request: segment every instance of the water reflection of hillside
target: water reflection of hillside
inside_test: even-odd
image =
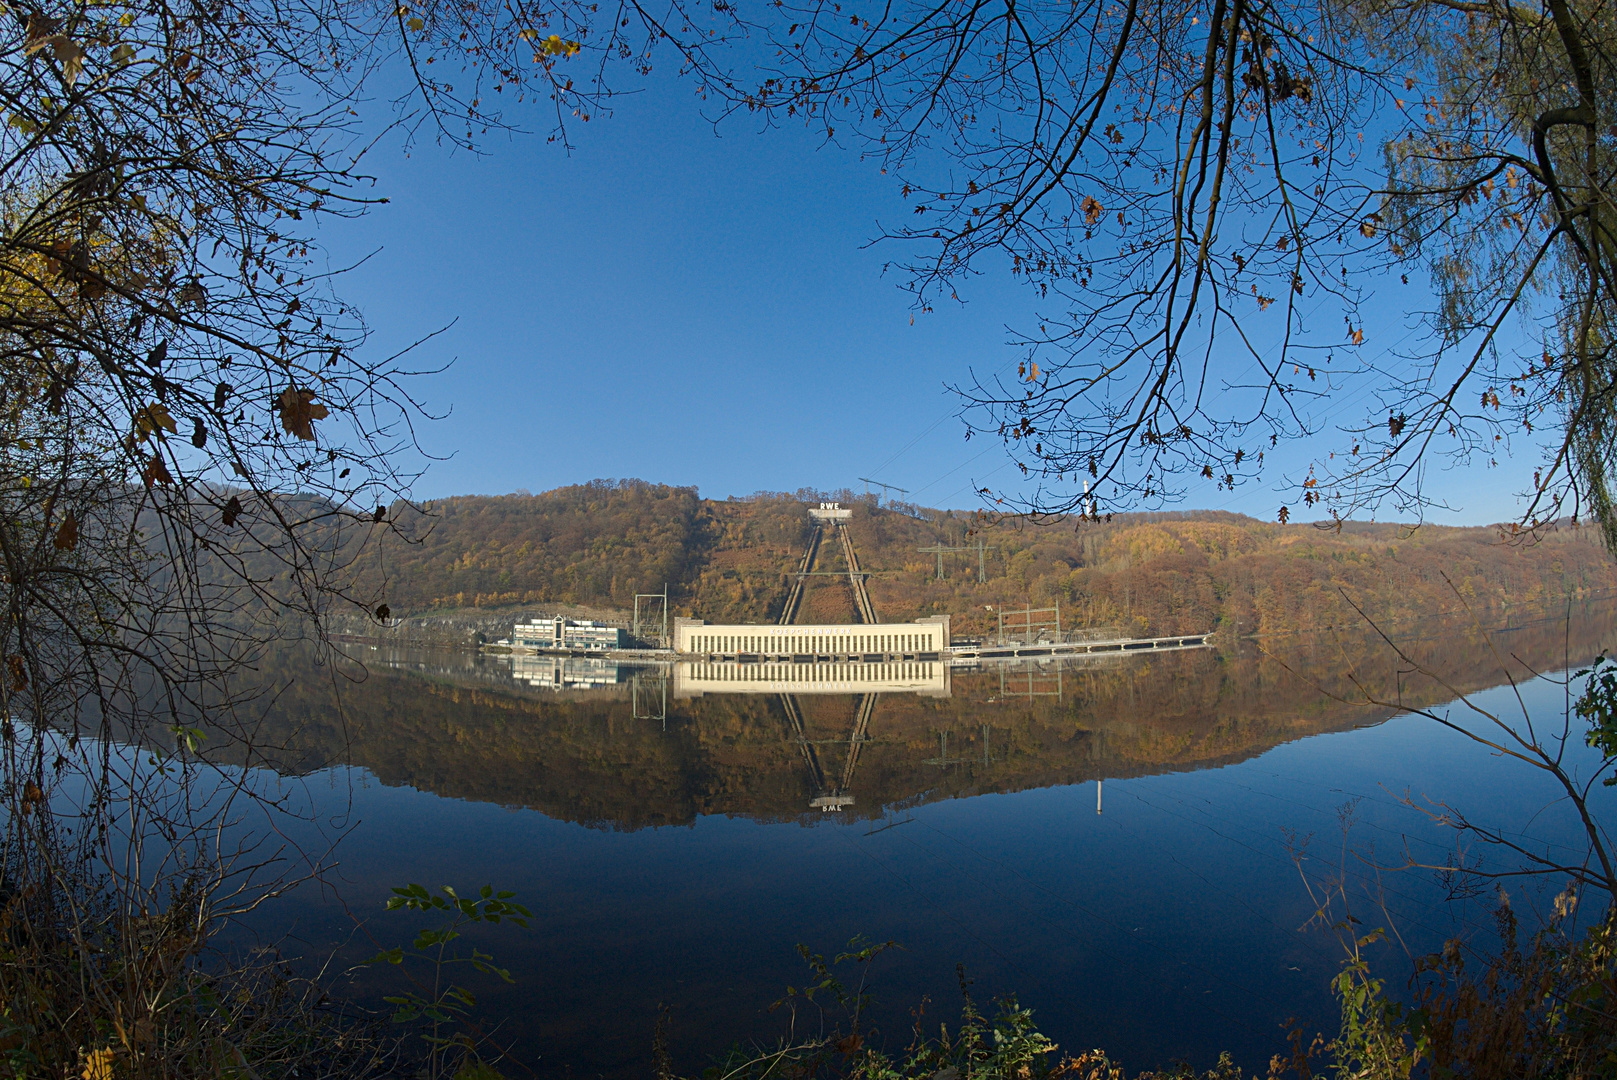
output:
[[[1215,766],[1244,759],[1303,736],[1381,722],[1392,710],[1343,704],[1328,695],[1354,696],[1352,677],[1381,697],[1418,705],[1445,701],[1449,693],[1400,664],[1380,641],[1358,637],[1294,644],[1279,662],[1245,644],[1241,649],[1131,657],[1080,666],[1037,665],[952,673],[950,697],[880,693],[862,722],[860,694],[796,697],[796,718],[778,694],[675,697],[664,668],[552,668],[538,676],[501,658],[452,653],[366,652],[367,678],[345,691],[342,718],[333,706],[331,681],[267,672],[285,687],[263,720],[263,743],[287,748],[273,755],[277,767],[294,773],[346,762],[367,768],[386,784],[410,786],[451,797],[534,808],[556,818],[624,829],[687,823],[709,813],[777,820],[810,817],[810,804],[847,779],[842,816],[875,817],[896,806],[969,795]],[[1588,659],[1613,639],[1609,607],[1479,632],[1455,627],[1427,627],[1403,645],[1413,657],[1463,691],[1501,683],[1505,668],[1547,670]],[[820,776],[806,762],[805,743],[819,756]]]

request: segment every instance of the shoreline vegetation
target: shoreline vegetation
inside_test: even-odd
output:
[[[1329,884],[1314,921],[1341,940],[1345,959],[1331,987],[1342,1011],[1337,1032],[1280,1032],[1266,1073],[1244,1071],[1224,1052],[1215,1062],[1131,1071],[1099,1049],[1075,1052],[1059,1047],[1039,1030],[1035,1008],[1006,995],[985,1008],[973,999],[965,969],[956,966],[961,998],[957,1021],[932,1019],[927,1000],[913,1004],[913,1027],[901,1038],[885,1037],[864,1018],[874,1001],[872,962],[899,943],[856,940],[831,958],[798,945],[807,968],[804,985],[790,987],[768,1008],[781,1014],[782,1035],[771,1045],[737,1045],[695,1070],[669,1056],[667,1007],[646,1050],[647,1072],[658,1080],[1088,1080],[1313,1080],[1407,1080],[1419,1076],[1509,1080],[1545,1077],[1609,1077],[1616,1069],[1612,987],[1617,971],[1617,921],[1610,908],[1587,926],[1576,918],[1581,890],[1569,883],[1543,926],[1527,933],[1503,896],[1493,911],[1497,944],[1492,950],[1458,940],[1414,961],[1406,995],[1395,996],[1371,965],[1371,950],[1387,946],[1389,931],[1365,926],[1349,909],[1347,889]],[[400,990],[379,1010],[334,998],[320,981],[297,977],[270,949],[231,958],[205,945],[206,897],[145,919],[134,941],[107,912],[78,910],[46,921],[40,897],[8,897],[0,923],[0,1060],[8,1077],[95,1080],[172,1077],[181,1080],[496,1080],[537,1073],[502,1052],[495,1028],[477,1015],[476,977],[513,980],[492,955],[455,944],[469,922],[524,922],[529,914],[508,891],[437,895],[412,884],[392,890],[417,910],[440,915],[410,943],[383,949],[367,963],[401,968]],[[87,881],[63,891],[55,900],[94,907],[115,902]],[[409,959],[427,961],[424,978],[405,973]],[[106,996],[84,993],[87,969]]]
[[[397,627],[381,630],[369,620],[337,619],[332,631],[428,643],[474,642],[507,636],[512,621],[543,612],[623,620],[636,594],[670,589],[670,613],[718,621],[769,622],[778,617],[811,527],[805,506],[824,499],[838,499],[856,511],[850,527],[877,611],[886,619],[902,621],[948,612],[960,637],[988,632],[996,623],[987,608],[1060,605],[1064,627],[1113,627],[1130,636],[1205,632],[1215,627],[1262,638],[1362,625],[1364,615],[1381,624],[1452,613],[1541,608],[1560,599],[1617,594],[1617,566],[1605,551],[1599,528],[1559,523],[1525,543],[1502,528],[1343,522],[1340,529],[1269,523],[1226,512],[1117,514],[1108,521],[1059,521],[1040,527],[968,513],[882,506],[854,492],[761,493],[747,499],[703,500],[694,489],[627,480],[591,482],[536,495],[447,497],[417,510],[400,503],[390,512],[394,530],[379,540],[380,554],[355,571],[352,592],[384,592]],[[807,591],[801,622],[857,621],[847,583],[828,577]],[[940,544],[973,550],[944,554],[941,580],[936,555],[919,550]],[[823,571],[845,568],[834,545],[822,554]]]

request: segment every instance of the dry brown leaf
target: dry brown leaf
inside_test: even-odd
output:
[[[67,36],[56,32],[60,24],[57,20],[36,14],[29,17],[25,34],[24,55],[31,55],[50,45],[55,60],[61,64],[64,79],[70,85],[74,84],[81,73],[86,54],[84,48]]]
[[[50,39],[55,57],[62,66],[64,79],[70,86],[74,84],[82,71],[86,54],[84,48],[64,35],[56,35]]]
[[[154,454],[142,474],[142,479],[148,488],[155,484],[166,486],[172,485],[174,481],[172,476],[160,451]]]
[[[323,405],[315,403],[315,391],[290,387],[279,396],[279,407],[281,423],[284,430],[300,439],[312,441],[316,438],[312,425],[313,421],[323,419],[329,415],[327,408]]]
[[[78,524],[73,512],[70,508],[66,514],[64,520],[57,531],[53,542],[56,549],[63,551],[75,549],[78,543],[79,535]]]
[[[40,50],[55,33],[59,25],[59,21],[39,13],[35,13],[28,16],[25,34],[25,55],[30,55]]]

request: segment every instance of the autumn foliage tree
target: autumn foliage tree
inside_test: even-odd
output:
[[[598,106],[605,63],[636,55],[620,19],[608,35],[589,37],[586,19],[612,17],[594,4],[402,4],[383,8],[334,0],[291,6],[249,0],[155,0],[148,2],[13,4],[0,9],[0,587],[0,916],[11,929],[0,970],[11,1059],[55,1067],[87,1053],[117,1053],[133,1075],[214,1071],[213,1049],[194,1061],[198,1031],[172,1043],[158,1036],[196,1019],[174,1011],[172,989],[217,918],[273,892],[298,872],[218,844],[218,830],[253,792],[242,774],[212,769],[210,749],[228,741],[236,760],[254,761],[252,666],[268,641],[296,633],[322,639],[331,612],[348,609],[387,619],[386,577],[360,588],[353,576],[409,487],[415,426],[427,413],[412,395],[406,355],[373,355],[362,315],[340,295],[341,272],[317,244],[321,220],[361,213],[381,199],[361,163],[391,122],[411,136],[467,141],[503,119],[481,99],[499,94],[553,104],[557,124]],[[369,113],[371,79],[384,71],[400,92]],[[154,934],[174,946],[159,971],[148,962]],[[153,760],[113,750],[114,740],[157,752]]]
[[[1191,481],[1228,489],[1270,470],[1276,445],[1323,435],[1311,469],[1280,478],[1303,506],[1338,517],[1385,508],[1418,513],[1428,504],[1424,469],[1453,460],[1497,460],[1513,443],[1545,454],[1528,495],[1525,525],[1571,513],[1597,517],[1617,544],[1612,496],[1611,223],[1614,134],[1612,21],[1602,6],[1562,0],[1526,7],[1503,0],[1116,0],[866,4],[853,0],[786,0],[742,13],[769,48],[761,73],[704,67],[710,90],[735,110],[814,127],[870,156],[899,184],[914,213],[882,231],[922,310],[954,299],[972,274],[1007,273],[1029,286],[1040,313],[1018,332],[1026,353],[1015,377],[980,376],[959,386],[973,432],[1003,440],[1028,482],[992,494],[1037,513],[1149,508],[1177,498]]]

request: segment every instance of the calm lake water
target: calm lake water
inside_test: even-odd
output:
[[[681,1070],[694,1072],[732,1041],[775,1039],[785,1020],[768,1006],[807,975],[795,945],[833,953],[856,936],[902,944],[873,966],[878,1022],[889,1048],[901,1048],[922,1002],[928,1024],[958,1019],[960,964],[979,1002],[1014,993],[1065,1051],[1102,1047],[1133,1070],[1184,1060],[1205,1067],[1224,1049],[1257,1072],[1282,1048],[1287,1019],[1331,1033],[1337,1015],[1327,987],[1343,956],[1334,936],[1306,925],[1315,907],[1305,886],[1346,869],[1357,914],[1369,926],[1392,924],[1415,954],[1488,931],[1486,902],[1449,902],[1429,873],[1398,869],[1406,857],[1442,863],[1454,838],[1401,800],[1445,801],[1562,851],[1577,838],[1545,783],[1425,719],[1362,698],[1447,709],[1456,692],[1518,721],[1523,710],[1503,681],[1510,669],[1536,722],[1565,715],[1564,671],[1617,642],[1610,606],[1508,620],[1486,634],[1433,621],[1397,635],[1417,666],[1361,635],[1118,658],[1070,664],[893,672],[873,700],[847,693],[719,692],[755,674],[358,648],[369,675],[346,688],[340,716],[320,671],[269,669],[285,690],[262,724],[287,791],[316,811],[301,840],[336,839],[331,889],[306,888],[262,913],[256,931],[295,953],[356,959],[409,938],[416,924],[381,910],[390,885],[514,889],[536,915],[528,931],[507,927],[474,938],[514,974],[513,987],[477,980],[482,1013],[537,1075],[646,1075],[659,1004],[670,1007],[672,1048]],[[352,991],[372,999],[398,989],[386,967],[350,975]],[[1556,884],[1510,886],[1519,911],[1546,903]],[[1379,961],[1399,986],[1408,960],[1389,945]],[[1342,813],[1353,807],[1345,862]]]

